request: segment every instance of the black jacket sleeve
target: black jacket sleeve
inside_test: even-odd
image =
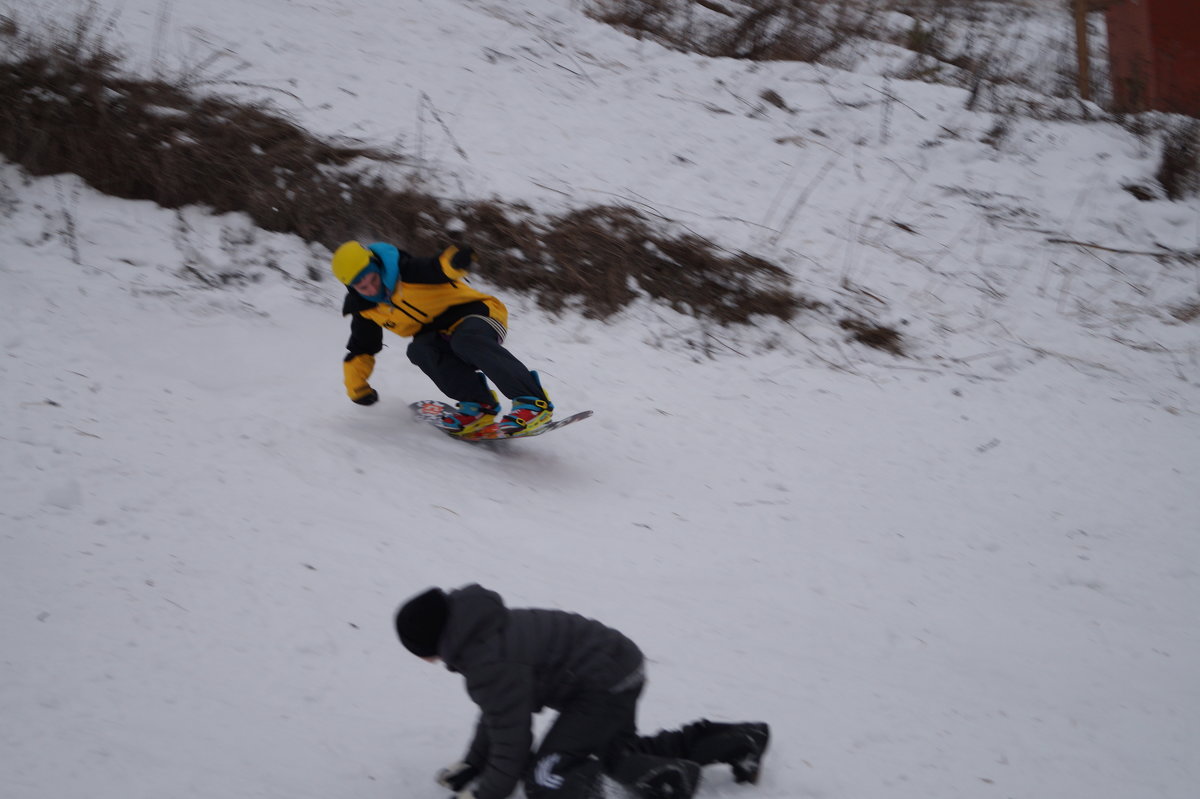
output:
[[[346,346],[348,351],[346,360],[361,354],[377,355],[381,350],[383,343],[383,329],[377,324],[361,316],[359,312],[375,307],[376,304],[364,299],[351,289],[347,294],[343,307],[343,315],[351,316],[351,334]]]
[[[410,256],[402,262],[401,267],[404,282],[409,283],[432,284],[450,283],[454,280],[446,274],[442,267],[440,257],[428,257]]]
[[[478,781],[475,792],[478,799],[503,799],[513,792],[525,770],[532,746],[532,674],[529,667],[514,664],[498,663],[478,671],[468,681],[468,692],[481,710],[481,721],[488,751],[483,773]],[[478,729],[472,749],[481,741]]]
[[[490,744],[485,719],[481,713],[477,721],[473,738],[464,757],[464,762],[481,769],[486,765],[490,748]]]

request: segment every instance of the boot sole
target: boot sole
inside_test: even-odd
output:
[[[756,753],[752,768],[732,767],[735,784],[744,784],[757,785],[761,776],[764,758],[770,742],[770,733],[769,726],[764,725],[761,746]]]

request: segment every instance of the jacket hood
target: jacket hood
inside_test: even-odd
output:
[[[389,243],[377,242],[368,245],[367,249],[372,253],[374,265],[379,269],[382,287],[380,295],[366,298],[376,303],[389,301],[397,286],[400,281],[400,263],[408,254]]]
[[[447,593],[447,601],[449,609],[446,625],[439,646],[439,655],[450,670],[459,671],[462,664],[468,659],[473,648],[503,630],[508,620],[508,610],[499,594],[476,584],[471,584]]]

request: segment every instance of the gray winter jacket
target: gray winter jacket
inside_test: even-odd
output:
[[[439,654],[449,670],[463,674],[469,697],[480,707],[480,716],[465,761],[483,769],[475,788],[476,799],[504,799],[512,793],[525,771],[533,743],[532,715],[546,707],[561,711],[581,696],[626,691],[641,683],[643,656],[637,646],[620,632],[577,614],[557,610],[535,609],[507,609],[497,593],[474,584],[447,593],[449,613],[439,645]]]

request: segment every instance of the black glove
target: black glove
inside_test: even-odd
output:
[[[353,399],[352,401],[356,404],[364,406],[369,406],[375,404],[379,399],[378,393],[373,389],[369,389],[368,392],[359,397]]]
[[[461,791],[481,773],[481,768],[459,761],[438,771],[436,777],[436,783],[457,792]]]
[[[454,268],[463,271],[468,271],[473,263],[473,249],[468,246],[464,246],[457,251],[451,259],[451,263]]]

